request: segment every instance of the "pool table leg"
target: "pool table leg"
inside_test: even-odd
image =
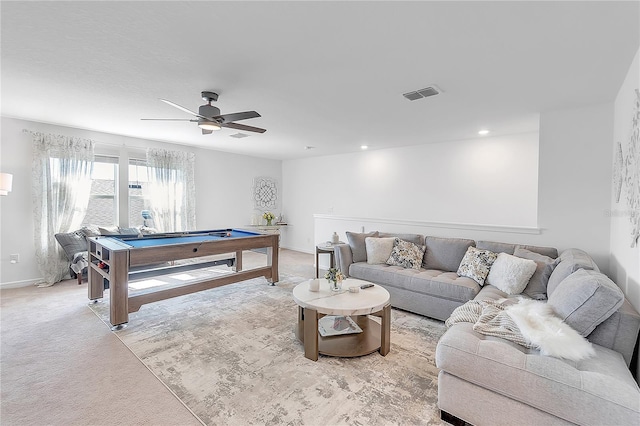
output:
[[[235,265],[233,270],[236,272],[238,272],[242,271],[242,251],[236,251],[235,256]]]
[[[267,247],[267,266],[271,267],[271,278],[269,281],[270,285],[275,285],[275,283],[279,281],[278,263],[279,261],[278,256],[279,252],[277,244],[275,247]]]
[[[128,305],[128,280],[129,260],[127,251],[120,251],[116,252],[112,252],[112,256],[109,273],[110,281],[110,321],[114,329],[121,329],[128,321],[129,306]]]

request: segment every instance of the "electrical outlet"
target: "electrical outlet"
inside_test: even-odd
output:
[[[19,263],[20,259],[20,255],[18,254],[10,254],[10,263],[15,264],[15,263]]]

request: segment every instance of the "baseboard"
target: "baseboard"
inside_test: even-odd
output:
[[[315,252],[313,250],[311,251],[310,252],[308,248],[302,248],[287,246],[280,246],[281,249],[296,251],[309,254],[315,254]]]
[[[0,289],[6,289],[15,288],[26,287],[34,285],[39,282],[41,282],[43,278],[39,277],[41,278],[36,278],[27,280],[15,281],[10,282],[0,283]]]

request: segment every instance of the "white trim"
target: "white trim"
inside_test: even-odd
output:
[[[324,214],[314,214],[314,219],[322,219],[374,223],[378,223],[413,226],[415,227],[436,228],[475,230],[502,233],[532,234],[537,235],[542,234],[542,229],[537,227],[511,226],[480,224],[454,223],[444,222],[432,222],[394,219],[380,218],[349,217]]]
[[[27,287],[33,285],[34,285],[39,282],[42,282],[43,278],[41,277],[39,278],[32,279],[17,281],[8,282],[4,283],[0,283],[0,289],[5,289],[16,288]]]

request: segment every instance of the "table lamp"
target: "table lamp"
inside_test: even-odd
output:
[[[12,185],[13,175],[8,173],[0,173],[0,195],[3,196],[9,195],[7,194],[12,191]]]

